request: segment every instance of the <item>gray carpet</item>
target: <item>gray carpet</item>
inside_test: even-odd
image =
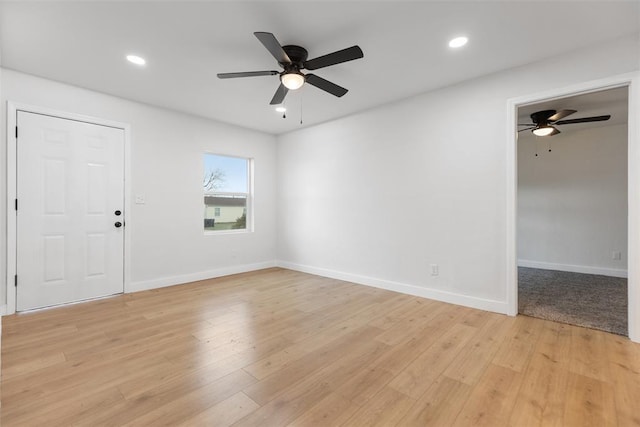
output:
[[[518,267],[519,292],[518,297],[519,313],[534,317],[611,332],[616,334],[628,336],[627,318],[627,279],[606,276]]]

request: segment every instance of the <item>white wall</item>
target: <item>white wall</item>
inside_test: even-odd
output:
[[[604,77],[638,70],[638,37],[630,37],[612,43],[455,85],[328,123],[278,137],[278,180],[279,228],[278,255],[282,265],[303,270],[507,313],[506,272],[506,159],[507,99]],[[439,276],[430,276],[430,264],[439,264]],[[391,208],[406,205],[401,219]]]
[[[2,128],[6,130],[6,101],[11,101],[128,123],[131,127],[131,195],[142,194],[146,199],[146,205],[132,204],[132,211],[126,213],[127,232],[131,234],[131,289],[139,289],[183,282],[230,272],[273,264],[275,257],[276,223],[274,198],[276,158],[275,137],[266,134],[177,113],[38,78],[9,70],[2,70]],[[203,235],[203,195],[202,191],[203,155],[205,151],[255,159],[255,232],[245,234]],[[6,270],[6,254],[4,246],[6,239],[6,177],[3,172],[0,181],[0,239],[3,243],[1,258],[2,271]],[[0,279],[0,304],[4,303],[6,295],[6,281],[4,273]],[[0,161],[4,173],[6,169],[6,150],[2,149]],[[2,144],[6,147],[6,132],[2,132]]]
[[[614,125],[581,130],[577,127],[563,129],[562,133],[550,138],[537,138],[529,132],[523,133],[518,143],[518,256],[520,265],[535,267],[620,276],[627,275],[627,125]],[[621,251],[621,260],[612,260],[612,251]],[[551,144],[552,151],[548,152],[547,143]],[[536,144],[539,150],[536,158]]]

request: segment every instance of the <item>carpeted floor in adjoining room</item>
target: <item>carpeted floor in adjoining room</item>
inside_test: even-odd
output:
[[[627,293],[627,279],[607,276],[518,267],[518,298],[519,314],[606,331],[621,335],[628,336],[627,311],[628,298]]]

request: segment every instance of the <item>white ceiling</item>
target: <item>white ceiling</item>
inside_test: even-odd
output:
[[[521,65],[639,31],[640,1],[545,1],[459,2],[349,1],[163,2],[4,2],[0,3],[0,46],[3,67],[146,103],[277,134],[299,128],[301,101],[304,126],[320,123],[430,90],[489,73]],[[216,78],[216,73],[278,69],[276,62],[253,35],[254,30],[273,32],[282,44],[296,44],[306,47],[311,58],[357,44],[364,50],[364,59],[314,71],[319,75],[351,90],[341,99],[307,85],[287,96],[288,116],[285,120],[268,104],[278,85],[277,76],[222,80]],[[449,39],[462,33],[470,38],[468,46],[455,51],[446,46]],[[142,69],[126,62],[123,56],[135,52],[148,60]]]

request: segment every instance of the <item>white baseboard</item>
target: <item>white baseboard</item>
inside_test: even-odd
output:
[[[576,265],[553,263],[518,259],[518,266],[521,267],[535,268],[549,270],[572,272],[578,273],[602,275],[613,277],[628,278],[628,272],[624,269],[617,269],[601,267],[596,267]]]
[[[280,267],[316,275],[327,277],[373,287],[421,297],[463,306],[504,314],[507,314],[508,306],[507,302],[473,297],[455,293],[391,281],[322,268],[304,265],[279,260],[276,265]]]
[[[253,271],[269,268],[276,267],[276,261],[268,261],[266,262],[225,267],[217,269],[181,275],[136,282],[131,282],[124,292],[128,293],[165,287],[197,281]]]

